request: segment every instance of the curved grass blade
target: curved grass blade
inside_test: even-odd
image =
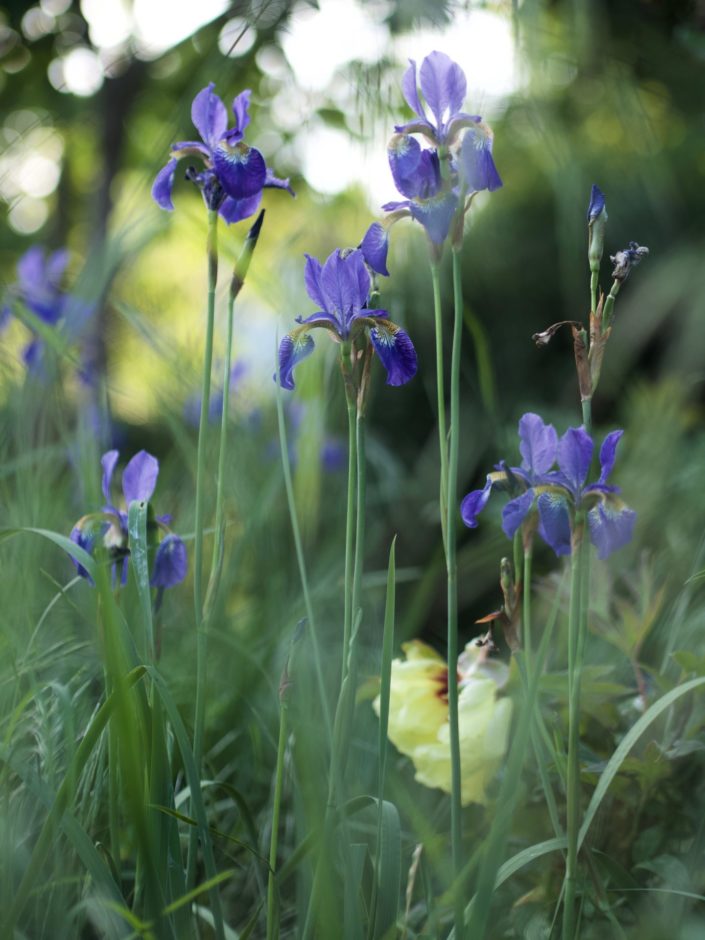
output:
[[[91,555],[65,535],[41,528],[29,527],[21,527],[17,528],[1,527],[0,532],[0,541],[4,540],[19,534],[28,533],[35,534],[47,539],[55,544],[84,567],[91,577],[95,580],[95,573],[96,563]]]

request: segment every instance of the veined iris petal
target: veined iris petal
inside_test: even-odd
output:
[[[174,586],[183,581],[186,576],[188,564],[187,552],[184,542],[176,534],[168,533],[158,546],[155,556],[153,573],[151,581],[152,586],[164,589]]]
[[[559,493],[542,493],[537,500],[537,504],[539,519],[539,532],[541,536],[557,555],[569,555],[571,551],[571,508],[567,498]]]
[[[227,111],[219,96],[213,92],[214,83],[212,82],[197,94],[192,103],[191,113],[193,124],[199,132],[203,141],[211,148],[215,146],[227,129]]]
[[[636,513],[624,505],[617,503],[612,503],[608,497],[605,501],[599,503],[587,513],[587,519],[591,542],[597,547],[598,558],[605,559],[616,550],[624,546],[631,540],[636,519]]]
[[[374,222],[370,226],[364,236],[360,246],[365,261],[373,271],[384,276],[390,276],[386,265],[389,242],[388,230],[378,222]]]
[[[416,352],[409,336],[405,331],[388,321],[380,319],[375,327],[370,329],[370,338],[375,350],[387,372],[386,384],[393,386],[399,386],[405,384],[417,373],[417,359]]]
[[[240,199],[254,195],[263,188],[266,177],[266,164],[260,152],[241,141],[231,144],[226,141],[221,141],[213,153],[214,168],[226,193],[233,198]]]
[[[295,333],[286,335],[281,341],[278,354],[279,360],[279,378],[281,387],[292,391],[295,387],[293,376],[293,369],[297,364],[312,353],[315,345],[311,336],[306,332]]]
[[[492,130],[481,121],[466,129],[461,145],[459,162],[461,175],[469,191],[495,191],[503,185],[502,181],[497,171],[492,154],[493,140]]]
[[[127,507],[134,501],[149,501],[155,489],[159,470],[159,464],[156,458],[142,450],[131,458],[123,472],[122,479],[123,492]]]

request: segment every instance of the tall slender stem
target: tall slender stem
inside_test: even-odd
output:
[[[355,541],[353,583],[351,605],[352,618],[354,623],[361,605],[361,591],[364,560],[365,520],[366,479],[365,425],[363,410],[359,405],[356,416],[356,488]]]
[[[287,715],[288,707],[283,701],[280,706],[280,721],[272,815],[272,826],[270,842],[268,888],[267,913],[267,940],[276,940],[279,936],[279,925],[278,902],[276,888],[276,869],[278,845],[278,835],[284,772],[284,759],[288,732],[287,723]]]
[[[194,596],[197,643],[196,654],[196,692],[193,753],[196,765],[200,772],[202,758],[207,677],[207,636],[203,616],[203,562],[204,506],[206,463],[206,442],[208,426],[215,312],[215,295],[217,282],[218,260],[217,228],[218,218],[217,211],[208,210],[207,258],[208,273],[206,333],[203,365],[201,403],[197,450],[195,509],[194,576]],[[187,888],[191,889],[195,883],[197,843],[197,831],[194,826],[190,834],[187,867]]]
[[[445,403],[445,389],[443,343],[442,309],[439,266],[437,262],[431,262],[431,271],[433,291],[436,355],[437,414],[438,424],[440,464],[440,515],[444,549],[447,543],[446,530],[448,467],[448,446]]]
[[[524,547],[523,563],[523,573],[522,596],[523,607],[522,616],[524,658],[528,675],[531,676],[532,664],[532,645],[531,622],[531,588],[532,566],[532,546]]]
[[[580,785],[579,740],[581,675],[584,644],[583,633],[584,608],[588,598],[583,599],[584,573],[586,550],[582,536],[584,521],[579,509],[575,518],[571,561],[571,577],[568,642],[569,729],[568,737],[567,792],[567,806],[566,829],[568,848],[566,862],[565,890],[562,940],[573,940],[575,925],[575,900],[577,877],[578,845],[580,822]]]
[[[342,655],[341,678],[341,683],[347,672],[348,653],[353,617],[352,595],[353,583],[354,535],[355,504],[357,459],[356,428],[356,408],[354,400],[346,385],[348,422],[348,464],[345,553],[344,590],[344,625]]]
[[[457,556],[456,552],[458,452],[459,444],[459,386],[463,315],[460,248],[454,248],[452,254],[453,262],[454,318],[450,387],[450,423],[448,465],[446,532],[447,590],[448,692],[452,793],[451,798],[451,838],[455,885],[454,902],[455,935],[458,940],[464,940],[464,913],[462,889],[459,879],[463,866],[462,845],[461,766],[459,733],[457,668],[458,650]]]

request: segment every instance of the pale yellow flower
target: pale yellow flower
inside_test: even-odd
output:
[[[432,648],[417,639],[402,646],[406,659],[395,659],[392,664],[388,736],[398,749],[411,758],[416,769],[416,779],[424,785],[451,792],[450,738],[447,696],[448,675],[446,663]],[[497,692],[506,681],[508,670],[504,664],[487,658],[487,649],[470,642],[458,661],[460,750],[461,754],[461,799],[463,804],[486,802],[486,789],[498,768],[506,750],[512,707],[507,697],[497,698]],[[379,716],[379,696],[372,705]]]

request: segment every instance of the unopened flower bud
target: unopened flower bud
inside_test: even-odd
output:
[[[599,188],[593,183],[587,217],[589,237],[588,257],[591,271],[598,271],[603,252],[605,227],[608,218],[605,201],[605,196]]]

